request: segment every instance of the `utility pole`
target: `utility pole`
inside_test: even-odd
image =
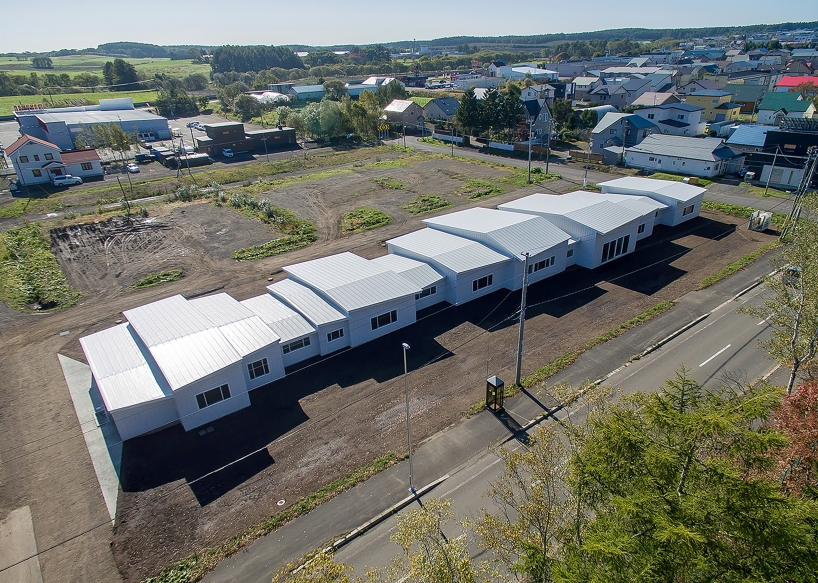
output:
[[[548,124],[547,129],[548,134],[546,138],[547,142],[546,170],[546,176],[549,171],[550,149],[550,145],[551,137],[553,130],[552,123],[553,125],[553,119],[549,114],[549,120]]]
[[[521,387],[521,371],[525,316],[527,287],[528,283],[528,270],[529,252],[523,252],[524,262],[522,293],[520,313],[520,320],[518,344],[516,367],[515,384]]]
[[[532,138],[533,118],[529,115],[529,124],[528,147],[528,181],[527,179],[528,184],[531,184],[531,165],[532,143]]]
[[[810,188],[815,170],[818,163],[818,148],[813,146],[808,149],[803,175],[795,194],[792,208],[781,230],[780,240],[785,240],[787,236],[791,234],[795,231],[801,212],[803,199],[806,193]]]
[[[585,172],[583,182],[583,187],[584,189],[587,185],[587,180],[588,170],[590,162],[591,144],[592,143],[589,143],[588,148],[588,152],[586,164],[585,168]]]
[[[774,169],[776,164],[777,156],[780,150],[780,146],[776,146],[776,151],[775,151],[773,163],[765,186],[764,196],[766,196]]]
[[[451,156],[454,157],[454,122],[451,127]]]

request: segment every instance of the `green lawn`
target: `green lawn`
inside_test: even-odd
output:
[[[95,55],[73,55],[61,57],[52,57],[53,69],[36,69],[32,67],[30,61],[19,61],[12,57],[0,57],[0,70],[7,71],[12,74],[28,74],[34,71],[40,75],[50,73],[59,75],[65,73],[72,76],[82,73],[89,73],[101,76],[105,62],[112,61],[114,57]],[[147,78],[152,78],[156,72],[179,78],[196,73],[209,74],[212,68],[207,64],[198,64],[190,60],[172,60],[168,58],[125,58],[124,60],[134,65],[138,72],[144,73]]]
[[[135,103],[155,101],[157,95],[156,91],[136,91],[132,92],[124,91],[122,92],[104,92],[61,94],[57,94],[50,97],[46,95],[12,96],[0,97],[0,115],[11,115],[13,111],[13,106],[19,104],[36,104],[40,103],[51,106],[53,98],[54,107],[65,106],[87,103],[96,105],[100,99],[131,97]]]

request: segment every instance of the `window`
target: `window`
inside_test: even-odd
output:
[[[28,157],[23,155],[24,156],[20,156],[19,159],[20,163],[27,163],[29,162]]]
[[[682,120],[684,120],[684,115],[680,114],[681,115],[677,115],[677,119]]]
[[[41,171],[38,169],[33,169],[32,172],[34,177],[41,177],[42,175]]]
[[[638,227],[637,233],[640,234],[644,233],[645,229],[645,224],[643,223],[642,225],[641,223]]]
[[[611,135],[616,134],[616,129],[611,129],[610,132]]]
[[[227,399],[231,397],[228,384],[225,384],[221,386],[198,394],[197,393],[196,398],[199,408],[202,409]]]
[[[45,156],[45,160],[53,160],[53,154],[49,153],[46,153]]]
[[[786,150],[794,150],[796,149],[796,145],[794,144],[784,144],[783,149]],[[21,159],[22,161],[22,156]]]
[[[655,114],[649,114],[647,115],[648,119],[652,119],[651,120],[655,118]]]
[[[683,216],[685,216],[692,213],[694,209],[694,205],[689,205],[683,209]]]
[[[327,338],[328,342],[332,342],[333,341],[343,337],[344,333],[343,329],[338,329],[327,334]]]
[[[291,352],[305,347],[310,345],[310,337],[306,337],[299,340],[284,345],[282,350],[285,355]]]
[[[649,161],[655,161],[655,158],[653,157],[649,157]]]
[[[247,365],[248,367],[249,376],[251,380],[264,375],[269,374],[268,360],[264,358],[260,360]]]
[[[85,171],[89,171],[92,170],[92,163],[88,162],[85,162],[81,163],[81,169]]]
[[[618,238],[617,240],[608,242],[604,244],[603,249],[601,262],[606,262],[612,259],[628,252],[630,235]]]
[[[528,266],[528,275],[538,271],[554,265],[555,261],[555,256],[551,256],[534,264]]]
[[[567,257],[571,258],[574,254],[574,249],[569,249],[567,252]]]
[[[655,211],[655,218],[658,218],[659,211],[657,211],[659,210]]]
[[[493,281],[493,274],[488,275],[473,281],[473,293],[479,290],[492,285]]]
[[[424,297],[425,297],[436,294],[436,286],[432,286],[422,290],[419,294],[415,294],[415,299],[418,300]]]
[[[391,311],[380,315],[375,317],[371,318],[371,325],[373,331],[381,327],[386,326],[397,321],[397,313],[396,309]]]

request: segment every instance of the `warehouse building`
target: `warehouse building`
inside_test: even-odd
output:
[[[645,227],[640,213],[624,206],[607,200],[596,202],[587,199],[586,193],[573,196],[569,193],[559,196],[536,194],[499,205],[500,210],[536,215],[546,219],[570,235],[575,242],[569,243],[567,253],[568,265],[576,264],[590,269],[634,251],[638,232]]]
[[[372,264],[384,269],[393,271],[420,289],[415,295],[416,302],[415,307],[417,311],[444,301],[446,291],[445,278],[426,263],[394,254],[388,254],[371,260]]]
[[[386,241],[389,253],[427,263],[444,276],[446,285],[445,300],[452,304],[457,305],[467,302],[505,287],[510,289],[513,284],[513,274],[514,270],[512,259],[495,251],[480,243],[431,228],[426,228]]]
[[[64,108],[19,111],[14,114],[21,133],[36,137],[54,144],[62,150],[70,150],[75,147],[77,136],[85,129],[96,125],[114,123],[129,135],[144,141],[170,139],[171,135],[167,119],[143,110],[136,110],[130,98],[100,99],[99,105]]]
[[[662,225],[675,226],[699,216],[704,195],[706,189],[686,183],[645,178],[627,177],[603,182],[598,184],[604,194],[617,194],[645,196],[664,204],[668,208],[658,210],[655,222]]]
[[[269,292],[240,302],[245,307],[255,314],[279,336],[283,362],[284,366],[288,366],[320,354],[320,349],[317,329],[300,314],[272,296]]]
[[[523,282],[523,271],[525,263],[524,253],[529,253],[528,268],[528,282],[532,283],[564,271],[566,264],[569,235],[543,218],[536,216],[477,207],[424,220],[422,221],[431,228],[478,242],[499,253],[514,259],[513,281],[509,288],[514,290],[521,289]]]
[[[381,268],[368,260],[351,253],[347,252],[284,267],[290,279],[311,289],[346,316],[349,347],[354,347],[414,323],[416,316],[415,295],[421,293],[421,288],[393,271]],[[330,343],[331,331],[327,339]]]
[[[221,156],[224,149],[231,149],[234,153],[247,152],[259,152],[272,151],[294,145],[296,141],[295,129],[282,126],[253,131],[246,131],[244,124],[239,122],[224,122],[204,125],[206,136],[194,138],[194,142],[197,150],[210,156]]]
[[[284,376],[278,336],[253,313],[225,293],[189,301],[178,295],[123,312],[129,322],[79,339],[99,392],[123,440],[140,435],[179,421],[187,431],[249,405],[249,390]]]

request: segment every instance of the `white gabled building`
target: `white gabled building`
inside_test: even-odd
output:
[[[354,347],[414,323],[416,318],[415,295],[421,292],[421,288],[393,271],[381,268],[368,260],[351,253],[347,252],[284,267],[290,279],[309,287],[343,313],[348,318],[349,346]]]
[[[645,196],[667,205],[667,209],[659,209],[655,222],[662,225],[675,226],[681,223],[698,217],[706,189],[701,187],[674,181],[661,180],[646,178],[626,177],[603,182],[598,184],[603,193]]]
[[[420,288],[419,292],[415,294],[416,310],[420,310],[435,304],[445,301],[446,287],[445,278],[426,263],[394,254],[388,254],[371,260],[372,264],[384,269],[393,271],[414,285]]]
[[[532,283],[564,271],[566,264],[569,235],[543,218],[536,216],[478,207],[423,220],[426,225],[432,228],[478,242],[501,254],[514,259],[513,283],[507,287],[514,290],[521,289],[523,280],[523,270],[525,263],[524,253],[530,253],[528,268],[529,275],[528,282]]]
[[[275,298],[269,292],[240,302],[244,306],[262,319],[280,338],[280,344],[284,366],[288,366],[320,354],[320,348],[317,329],[300,314]]]
[[[594,202],[586,197],[587,193],[580,191],[579,195],[568,194],[555,196],[542,194],[535,194],[513,201],[499,205],[498,209],[543,217],[570,235],[573,240],[568,247],[568,265],[575,264],[591,269],[633,251],[642,219],[641,213],[611,201]]]
[[[20,184],[27,185],[49,183],[53,177],[68,174],[84,178],[104,176],[100,158],[96,150],[92,149],[61,151],[58,146],[42,139],[28,135],[23,135],[8,147],[5,152],[10,159]]]
[[[267,286],[268,291],[277,299],[299,313],[315,327],[318,336],[319,354],[325,355],[343,348],[350,346],[348,317],[341,312],[309,287],[289,278]]]
[[[513,264],[512,259],[474,241],[430,228],[426,228],[386,241],[390,254],[395,254],[429,264],[446,278],[446,291],[445,300],[454,305],[462,304],[502,288],[510,289],[513,284]]]

